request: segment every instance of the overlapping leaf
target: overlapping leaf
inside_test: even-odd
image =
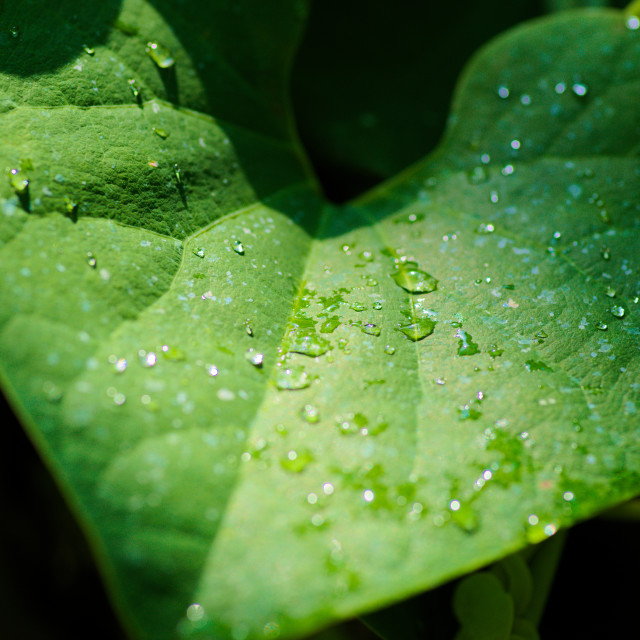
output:
[[[0,346],[5,387],[89,530],[117,603],[141,637],[273,637],[299,634],[442,583],[638,492],[638,246],[639,34],[616,12],[579,13],[524,27],[499,40],[476,58],[461,82],[448,137],[434,157],[346,208],[331,207],[316,196],[290,129],[283,92],[302,13],[287,2],[264,14],[250,3],[179,15],[172,4],[130,1],[93,14],[96,44],[70,35],[68,53],[25,55],[38,40],[27,21],[2,46],[16,52],[5,58],[2,165],[17,172],[2,188],[2,293]],[[158,70],[144,51],[148,40],[169,45],[176,66]]]

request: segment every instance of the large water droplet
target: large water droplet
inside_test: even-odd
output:
[[[624,308],[625,307],[619,306],[621,305],[616,305],[612,307],[611,306],[610,312],[614,317],[618,318],[622,318],[624,317],[626,312]]]
[[[235,240],[233,243],[232,247],[235,252],[240,255],[244,255],[245,251],[243,245],[239,240]]]
[[[410,340],[414,342],[421,340],[430,335],[435,331],[436,322],[430,318],[421,318],[412,322],[400,326],[400,331]]]
[[[368,308],[363,303],[355,301],[356,302],[351,303],[350,307],[353,311],[360,312],[364,311]]]
[[[296,390],[308,387],[311,383],[310,377],[304,368],[304,367],[297,365],[283,365],[277,368],[275,383],[278,389],[285,390]]]
[[[473,340],[471,334],[459,328],[455,334],[458,339],[458,356],[472,356],[480,352],[478,345]]]
[[[438,280],[426,272],[419,269],[417,263],[413,262],[407,262],[399,264],[396,272],[390,274],[396,284],[411,293],[427,293],[435,291],[437,288]]]
[[[313,357],[317,357],[324,354],[329,350],[331,345],[330,341],[314,334],[295,334],[292,342],[289,347],[289,351]]]
[[[147,42],[146,52],[156,65],[160,68],[165,69],[173,66],[175,62],[169,50],[158,42]]]
[[[381,330],[379,326],[374,324],[368,323],[361,326],[361,330],[363,333],[377,337],[381,335]]]

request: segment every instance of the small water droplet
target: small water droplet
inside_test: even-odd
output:
[[[139,100],[141,96],[140,95],[140,91],[137,85],[137,83],[135,79],[131,78],[129,79],[128,80],[128,84],[131,92],[133,96],[136,100]]]
[[[510,92],[507,86],[502,85],[498,87],[497,92],[499,97],[503,99],[509,98]]]
[[[381,335],[381,330],[379,326],[371,323],[367,323],[362,326],[361,330],[363,333],[377,337]]]
[[[372,262],[374,258],[372,252],[368,251],[363,251],[358,254],[361,259],[367,262]]]
[[[497,357],[501,356],[504,352],[504,350],[499,348],[496,344],[490,344],[488,350],[487,348],[487,352],[492,359],[494,359]]]
[[[374,302],[372,306],[374,310],[381,310],[383,306],[382,303],[383,302],[377,301],[375,302]]]
[[[91,268],[96,269],[97,267],[97,260],[93,253],[89,250],[86,254],[86,259],[87,263]]]
[[[207,364],[205,368],[206,368],[207,372],[210,377],[215,377],[219,374],[219,370],[217,366],[212,364]]]
[[[519,140],[515,139],[511,141],[510,145],[511,149],[515,150],[519,150],[521,147],[521,143]]]
[[[356,301],[352,303],[351,302],[350,308],[354,311],[358,312],[362,312],[366,310],[368,308],[363,303]]]
[[[157,354],[151,351],[149,352],[142,351],[140,354],[142,365],[145,367],[150,368],[155,366],[157,362]]]
[[[196,256],[200,258],[204,258],[205,256],[205,249],[201,247],[195,247],[192,251],[192,253]]]
[[[275,383],[278,389],[283,390],[295,390],[307,388],[311,383],[310,377],[304,368],[299,365],[283,365],[278,367],[276,372]]]
[[[147,43],[146,52],[152,60],[159,68],[164,69],[171,67],[175,64],[175,62],[169,50],[159,43],[151,41]]]
[[[264,360],[264,355],[252,347],[250,347],[245,353],[245,359],[251,364],[255,367],[258,368],[262,367]]]
[[[572,86],[572,90],[575,95],[579,97],[583,97],[587,95],[588,91],[588,87],[585,84],[581,83],[574,83]]]
[[[396,350],[395,347],[394,347],[390,345],[386,345],[384,349],[384,352],[389,355],[393,355],[394,354]]]
[[[61,401],[63,396],[63,392],[54,382],[48,381],[44,383],[42,388],[46,399],[49,403],[55,404]]]
[[[311,404],[305,404],[301,411],[301,416],[306,422],[314,424],[319,422],[320,418],[320,414],[319,409],[315,406]]]
[[[470,184],[478,185],[485,182],[489,179],[489,175],[487,170],[482,166],[476,166],[467,172],[467,178]]]
[[[539,330],[535,335],[536,340],[537,339],[538,343],[542,344],[548,337],[548,334],[543,330]]]
[[[601,321],[600,321],[596,324],[596,328],[601,331],[607,331],[608,327],[609,326],[605,323]]]
[[[402,325],[399,327],[401,332],[411,341],[416,342],[425,338],[433,333],[437,322],[429,318],[420,318],[413,322]]]
[[[494,224],[490,223],[482,223],[475,229],[475,233],[482,235],[489,234],[493,233],[495,230]]]
[[[609,248],[604,246],[601,249],[601,255],[604,260],[610,260],[611,256],[611,252]]]
[[[491,190],[489,195],[489,199],[491,203],[495,204],[499,202],[499,195],[497,191],[493,190]]]
[[[640,27],[640,18],[635,15],[631,15],[627,17],[626,21],[626,25],[627,29],[634,31],[639,29]]]
[[[161,138],[164,139],[168,138],[169,134],[163,129],[159,127],[155,127],[152,129],[155,134]]]
[[[21,196],[26,195],[28,191],[30,182],[29,180],[20,169],[13,168],[9,172],[9,180],[10,184],[16,195]]]
[[[240,255],[244,255],[245,251],[243,245],[239,240],[235,240],[233,243],[232,247],[235,252]]]
[[[182,179],[181,170],[178,164],[174,164],[173,171],[174,169],[174,174],[176,181],[179,186],[182,182]]]
[[[610,286],[608,286],[605,290],[605,294],[607,297],[614,298],[616,297],[616,289]]]
[[[409,261],[399,264],[397,270],[390,275],[398,286],[411,293],[417,294],[434,292],[437,288],[438,280],[426,272],[419,269],[417,263]]]
[[[471,356],[479,353],[479,346],[473,340],[471,334],[459,328],[454,336],[458,338],[458,356]]]
[[[313,457],[309,451],[305,450],[295,451],[297,450],[289,450],[285,456],[280,461],[282,468],[293,473],[300,473],[313,461]],[[310,504],[317,502],[317,495],[315,502],[312,497]]]
[[[83,46],[83,49],[87,55],[92,56],[96,55],[95,54],[95,49],[85,44],[81,46]]]
[[[178,347],[174,346],[170,346],[165,344],[166,345],[162,345],[161,350],[164,358],[167,360],[177,362],[186,360],[186,355],[183,350]]]
[[[462,503],[456,499],[452,499],[449,504],[449,510],[451,519],[459,528],[468,533],[472,533],[478,529],[479,521],[477,514],[470,504],[466,503]]]
[[[616,305],[612,307],[611,306],[610,312],[614,317],[618,318],[622,318],[624,317],[626,312],[624,308],[625,307],[619,306],[621,305]]]
[[[11,26],[9,30],[9,32],[12,38],[16,39],[20,36],[20,32],[17,26]]]
[[[543,362],[531,359],[525,362],[525,367],[528,372],[540,371],[543,372],[553,372],[553,369]]]
[[[375,493],[372,489],[367,489],[363,491],[363,498],[365,502],[370,503],[374,501],[375,499]]]

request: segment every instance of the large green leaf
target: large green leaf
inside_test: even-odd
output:
[[[629,28],[619,12],[576,12],[521,27],[478,54],[461,81],[448,135],[436,154],[387,185],[340,209],[321,201],[295,139],[285,96],[287,71],[304,18],[304,6],[294,2],[244,3],[103,2],[101,9],[52,10],[35,0],[4,10],[2,50],[2,167],[17,172],[0,185],[2,212],[0,350],[4,388],[87,529],[118,607],[140,638],[293,636],[396,600],[475,569],[635,494],[640,488],[638,314],[640,31]],[[144,51],[148,40],[169,46],[176,65],[159,70]],[[65,29],[71,13],[82,27]]]

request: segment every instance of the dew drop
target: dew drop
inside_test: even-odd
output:
[[[536,340],[537,338],[538,343],[542,343],[548,338],[548,334],[543,330],[539,330],[535,335]]]
[[[361,330],[363,333],[377,337],[381,335],[381,330],[379,326],[371,323],[367,323],[362,326]]]
[[[363,498],[365,502],[369,503],[373,502],[375,498],[375,494],[373,490],[369,489],[366,489],[363,493]]]
[[[157,362],[157,354],[151,351],[147,352],[141,351],[141,361],[143,366],[149,368],[154,367]]]
[[[297,365],[292,365],[290,366],[284,365],[277,368],[275,383],[278,389],[283,390],[296,390],[306,388],[311,384],[311,379],[304,367]]]
[[[131,92],[134,98],[137,100],[140,98],[140,91],[137,85],[137,83],[135,79],[131,78],[129,79],[128,80],[128,84]]]
[[[603,246],[601,249],[601,255],[603,259],[607,261],[611,259],[611,252],[609,248]]]
[[[232,247],[235,252],[240,255],[244,255],[245,251],[243,245],[239,240],[235,240],[233,243]]]
[[[372,306],[374,310],[381,310],[383,306],[381,302],[379,301],[375,301]]]
[[[384,352],[389,355],[393,355],[395,353],[396,349],[391,345],[386,345],[384,349]]]
[[[178,347],[172,346],[164,344],[161,348],[162,353],[164,358],[169,361],[178,362],[186,360],[186,355],[183,350]]]
[[[319,422],[320,418],[320,414],[319,409],[315,406],[311,404],[305,404],[301,411],[301,416],[306,422],[314,424]]]
[[[420,318],[413,322],[399,326],[400,330],[409,340],[415,342],[419,341],[434,333],[436,322],[429,318]]]
[[[510,93],[509,89],[506,86],[502,85],[498,87],[497,92],[499,97],[503,99],[505,99],[509,97]]]
[[[626,19],[626,25],[627,29],[634,31],[639,29],[640,27],[640,19],[638,16],[632,15]]]
[[[11,28],[10,26],[9,32],[12,38],[16,39],[18,38],[20,34],[19,30],[17,26],[12,26]]]
[[[610,298],[615,298],[617,293],[615,288],[608,286],[605,290],[605,295]]]
[[[478,345],[473,340],[471,334],[461,329],[458,329],[455,335],[458,339],[458,356],[472,356],[480,352]]]
[[[491,190],[489,195],[489,199],[491,203],[495,204],[499,202],[499,195],[497,191],[493,190]]]
[[[264,360],[264,355],[252,347],[250,347],[245,353],[245,359],[251,364],[255,367],[258,368],[262,367]]]
[[[467,533],[472,533],[476,531],[479,525],[479,519],[474,509],[468,504],[463,504],[458,500],[450,500],[449,508],[451,519],[454,524]]]
[[[98,268],[97,267],[97,260],[93,253],[89,250],[86,254],[86,261],[89,266],[94,269]]]
[[[28,191],[30,182],[21,170],[13,168],[9,172],[9,180],[10,184],[16,195],[21,196],[26,195]]]
[[[605,323],[601,321],[600,321],[596,324],[596,328],[601,331],[607,331],[608,327],[609,326]]]
[[[588,87],[585,84],[581,83],[574,83],[572,86],[572,90],[575,95],[579,97],[585,97],[588,91]]]
[[[81,46],[83,47],[83,49],[87,55],[92,56],[96,55],[95,54],[95,49],[85,44]]]
[[[171,67],[175,64],[175,62],[169,50],[159,43],[151,41],[147,43],[146,49],[146,53],[159,68],[164,69]]]
[[[619,306],[621,305],[616,305],[612,307],[611,306],[610,312],[614,317],[618,318],[622,318],[624,317],[626,312],[624,308],[625,307]]]
[[[467,172],[467,178],[470,184],[480,184],[485,182],[489,179],[489,175],[486,169],[482,166],[477,166]]]
[[[495,229],[494,225],[490,223],[482,223],[475,229],[475,233],[476,233],[480,235],[484,235],[494,233]]]
[[[313,457],[309,451],[303,450],[299,451],[291,450],[280,460],[281,467],[287,471],[294,473],[300,473],[313,461]]]
[[[525,367],[528,372],[540,371],[543,372],[553,372],[553,369],[543,362],[531,359],[525,362]]]
[[[167,139],[169,135],[165,130],[159,127],[153,127],[153,132],[159,137],[163,139]]]
[[[363,251],[358,254],[361,259],[367,262],[372,262],[374,258],[372,252],[368,251]]]
[[[174,169],[174,174],[176,181],[179,186],[182,182],[182,179],[181,170],[178,164],[174,164],[173,171]]]
[[[487,348],[487,352],[492,359],[496,359],[494,358],[499,357],[504,353],[504,350],[499,348],[496,344],[490,344],[488,350]]]
[[[352,303],[351,303],[350,307],[353,311],[360,312],[364,311],[368,308],[363,303],[356,301]]]
[[[317,357],[324,354],[329,350],[331,345],[330,341],[314,334],[296,334],[289,348],[289,351],[312,357]]]
[[[195,247],[192,251],[192,253],[196,256],[200,258],[204,258],[205,256],[205,249],[201,247]]]
[[[426,272],[419,269],[417,263],[413,262],[408,262],[398,265],[398,269],[390,275],[396,283],[399,286],[410,293],[429,293],[437,290],[438,280]]]

